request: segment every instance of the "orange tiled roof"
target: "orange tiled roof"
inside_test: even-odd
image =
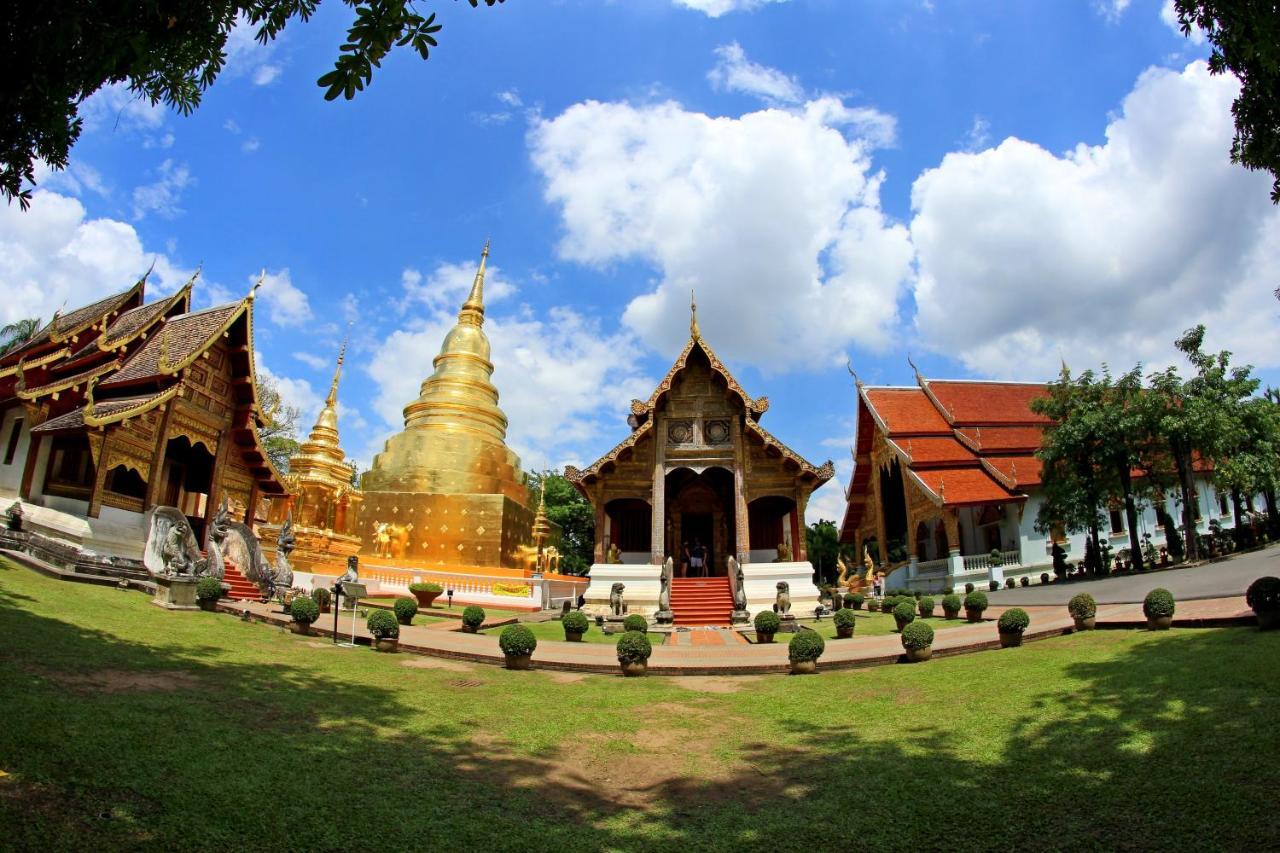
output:
[[[894,443],[908,456],[912,465],[934,465],[950,463],[974,463],[977,459],[976,455],[953,437],[947,436],[917,436],[894,439]]]
[[[931,434],[938,435],[951,435],[951,428],[922,390],[918,388],[866,388],[864,393],[878,420],[884,424],[890,436]]]
[[[1014,495],[979,467],[968,467],[955,469],[929,469],[918,471],[913,469],[912,474],[924,484],[929,491],[940,497],[946,506],[962,506],[1016,500],[1024,500],[1026,496]]]
[[[1021,489],[1041,485],[1043,464],[1041,460],[1033,455],[1022,456],[1000,456],[984,457],[982,461],[984,468],[1010,489]]]
[[[103,389],[168,375],[160,366],[161,349],[167,349],[165,365],[178,365],[205,348],[238,314],[245,305],[243,301],[170,318],[148,339],[147,343],[132,356],[119,371],[101,384]]]
[[[955,431],[956,437],[967,446],[980,453],[996,453],[1033,452],[1041,446],[1043,434],[1043,426],[978,426],[958,428]]]
[[[1039,383],[944,381],[923,380],[924,386],[941,407],[950,422],[957,425],[1040,424],[1048,423],[1050,419],[1032,412],[1030,402],[1034,399],[1047,396],[1047,386]]]

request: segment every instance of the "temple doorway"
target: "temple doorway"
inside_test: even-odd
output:
[[[184,435],[168,440],[165,455],[165,469],[162,498],[159,504],[178,508],[187,518],[192,530],[198,541],[203,541],[205,529],[205,519],[208,513],[208,497],[212,487],[215,458],[202,444],[192,444]]]
[[[699,473],[683,467],[667,474],[666,483],[667,532],[666,555],[674,558],[677,572],[684,576],[693,574],[689,557],[699,542],[706,553],[703,573],[707,576],[724,576],[727,571],[727,557],[736,553],[733,490],[733,474],[724,468],[713,467]]]

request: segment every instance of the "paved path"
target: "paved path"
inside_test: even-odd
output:
[[[715,644],[694,641],[695,634],[720,635],[726,632],[690,632],[690,641],[655,646],[648,666],[652,675],[743,675],[788,672],[787,643],[746,644],[717,635]],[[403,652],[497,664],[504,661],[495,636],[467,634],[418,625],[401,627],[400,646]],[[570,643],[542,640],[533,657],[537,668],[619,674],[615,648],[609,644]],[[892,634],[827,642],[819,668],[830,669],[873,666],[897,662],[902,652],[899,636]],[[1252,623],[1252,616],[1241,597],[1179,602],[1174,626],[1208,626]],[[937,631],[934,644],[935,657],[999,648],[995,619],[1003,608],[992,607],[984,622]],[[1033,622],[1024,639],[1031,641],[1072,632],[1073,624],[1063,605],[1027,608]],[[1097,620],[1101,627],[1141,627],[1146,624],[1139,604],[1100,605]],[[289,621],[277,605],[235,602],[223,604],[220,609],[233,615],[248,609],[255,620],[284,625]],[[345,616],[340,620],[339,633],[350,638],[351,619]],[[357,620],[356,637],[368,642],[363,620]],[[333,622],[315,626],[323,633]]]
[[[1088,592],[1100,603],[1140,603],[1151,589],[1162,587],[1170,590],[1179,602],[1193,599],[1243,595],[1250,583],[1263,575],[1280,576],[1280,545],[1274,545],[1263,550],[1197,566],[1096,580],[1031,586],[989,593],[990,603],[1009,606],[1046,605],[1063,605],[1078,592]]]

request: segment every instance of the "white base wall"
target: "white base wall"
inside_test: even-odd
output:
[[[52,505],[42,506],[23,500],[22,504],[24,529],[67,543],[91,554],[141,560],[148,531],[145,514],[103,506],[99,518],[89,518],[83,514],[87,509],[86,502],[48,496],[39,499]],[[0,500],[0,516],[5,515],[14,500]]]
[[[658,609],[661,567],[656,565],[596,564],[591,567],[584,611],[591,615],[610,615],[609,595],[614,583],[623,583],[625,587],[623,594],[629,613],[637,613],[651,619]],[[752,616],[761,611],[772,610],[777,594],[777,582],[784,581],[790,585],[791,612],[798,617],[811,616],[818,605],[819,591],[812,581],[813,567],[808,561],[800,562],[746,564],[742,567],[748,610]]]

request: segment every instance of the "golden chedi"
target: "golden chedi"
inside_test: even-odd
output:
[[[419,396],[404,408],[405,429],[389,439],[361,480],[364,501],[358,527],[366,563],[427,568],[526,568],[534,518],[518,456],[505,445],[508,420],[498,405],[498,392],[493,383],[489,341],[483,330],[484,314],[483,287],[488,248],[486,243],[471,290],[433,363],[434,373],[422,383]]]
[[[273,502],[269,527],[262,532],[263,541],[273,543],[280,527],[288,515],[292,514],[296,546],[289,560],[297,571],[339,574],[345,570],[346,557],[359,552],[361,542],[356,530],[362,493],[352,485],[352,471],[339,440],[336,406],[338,386],[344,361],[346,345],[345,340],[339,354],[334,375],[325,403],[309,436],[289,462],[289,472],[285,479],[291,495],[287,500]]]

